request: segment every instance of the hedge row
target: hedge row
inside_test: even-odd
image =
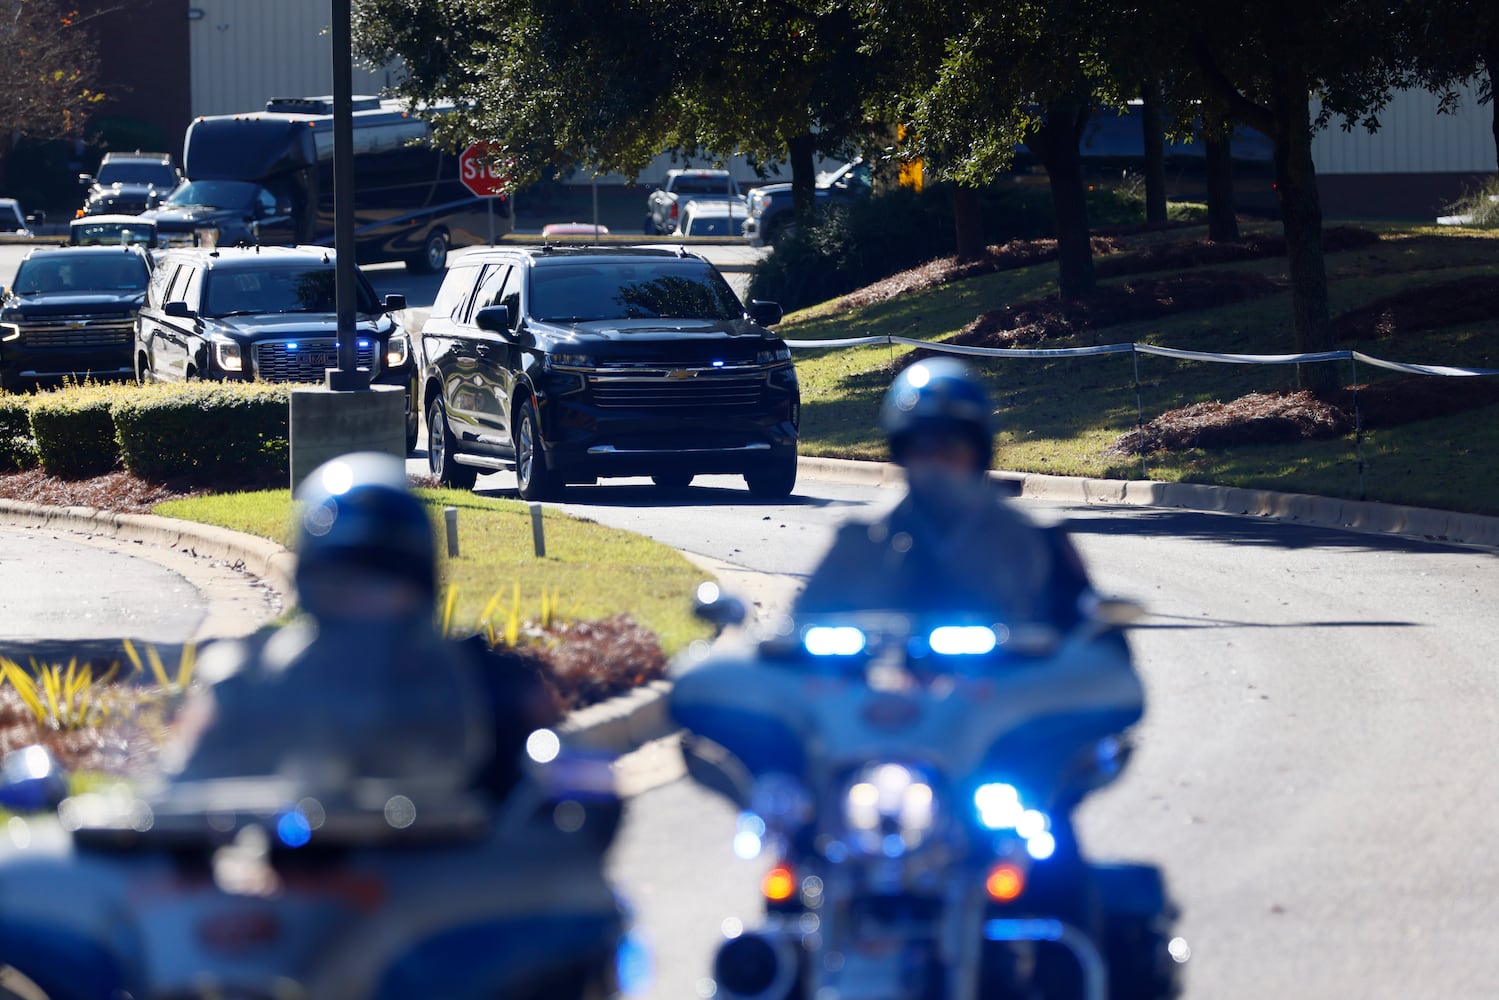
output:
[[[28,395],[0,394],[0,468],[20,469],[39,464],[48,475],[84,479],[122,467],[148,480],[210,485],[221,483],[251,484],[284,482],[289,474],[288,418],[290,386],[284,384],[198,382],[167,385],[99,384],[73,385]]]

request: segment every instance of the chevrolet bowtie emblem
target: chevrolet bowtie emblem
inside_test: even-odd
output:
[[[696,371],[685,369],[668,370],[666,377],[673,380],[679,380],[688,379],[696,377]]]

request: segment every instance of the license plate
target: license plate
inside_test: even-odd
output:
[[[338,367],[338,356],[336,352],[303,352],[298,354],[298,362],[301,367]]]

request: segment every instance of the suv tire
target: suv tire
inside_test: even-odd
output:
[[[429,233],[424,242],[420,251],[407,259],[405,263],[408,271],[415,274],[434,274],[443,271],[446,266],[446,259],[451,245],[446,232],[438,228]]]
[[[540,433],[539,421],[534,402],[527,398],[518,411],[514,434],[515,463],[518,495],[527,500],[555,499],[561,492],[563,481],[554,471],[547,468],[544,447]]]
[[[790,495],[794,487],[797,475],[797,461],[794,454],[788,459],[780,459],[763,467],[743,473],[751,495],[764,498],[783,498]]]
[[[429,406],[427,415],[428,427],[428,456],[430,472],[442,485],[459,489],[472,489],[479,473],[472,467],[459,465],[454,462],[455,442],[447,422],[443,403],[440,398],[434,398]]]

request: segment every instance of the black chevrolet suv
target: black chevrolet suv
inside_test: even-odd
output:
[[[768,497],[789,495],[796,478],[800,390],[786,343],[764,327],[780,321],[781,308],[773,303],[753,302],[748,313],[718,271],[698,255],[670,249],[544,247],[472,251],[451,262],[422,333],[429,462],[434,475],[448,486],[471,487],[481,469],[515,469],[520,496],[531,500],[557,496],[564,485],[611,476],[650,476],[663,488],[683,488],[699,473],[743,474],[752,493]]]
[[[33,249],[21,260],[11,286],[4,290],[0,314],[0,385],[9,390],[68,377],[111,378],[128,377],[131,372],[131,347],[136,314],[142,303],[151,274],[150,259],[138,246],[72,246]]]
[[[332,250],[320,247],[186,248],[161,252],[135,328],[135,372],[140,381],[203,379],[323,382],[326,369],[337,367],[336,266]],[[371,373],[371,382],[407,387],[407,449],[415,447],[419,428],[415,362],[411,342],[395,314],[406,307],[404,295],[390,294],[381,302],[363,274],[358,272],[356,330],[358,367]]]
[[[78,212],[79,217],[104,214],[139,214],[156,207],[158,203],[168,197],[183,179],[168,153],[145,153],[137,151],[127,153],[113,152],[105,154],[96,175],[79,174],[79,183],[87,188],[83,206]]]

